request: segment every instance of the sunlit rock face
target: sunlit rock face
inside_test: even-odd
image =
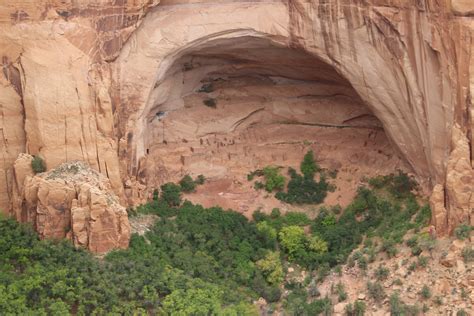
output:
[[[15,187],[13,201],[15,217],[21,221],[31,223],[41,238],[68,238],[78,247],[86,248],[96,253],[103,253],[115,248],[127,248],[130,237],[130,227],[126,210],[120,204],[116,195],[112,192],[110,182],[105,176],[90,168],[84,162],[74,162],[64,163],[57,167],[41,174],[34,175],[31,169],[32,156],[25,154],[21,154],[14,164],[15,180]]]
[[[471,1],[351,0],[327,1],[160,1],[9,1],[0,4],[0,50],[3,69],[0,79],[0,125],[3,160],[0,168],[5,184],[0,187],[0,209],[10,210],[14,187],[13,164],[19,153],[41,154],[50,169],[67,161],[82,160],[109,178],[113,189],[123,204],[144,201],[152,189],[164,181],[173,180],[187,173],[201,173],[233,183],[250,169],[274,162],[286,166],[295,165],[308,148],[318,151],[323,166],[347,170],[341,173],[374,174],[400,168],[414,172],[427,188],[438,187],[437,209],[444,209],[443,215],[434,215],[439,232],[449,232],[461,221],[472,220],[471,117],[474,59],[470,45],[474,26]],[[250,198],[243,198],[239,205],[246,209]],[[213,99],[216,106],[205,105],[204,101]],[[212,83],[212,91],[203,86]]]

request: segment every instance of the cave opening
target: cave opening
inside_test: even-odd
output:
[[[337,190],[329,195],[325,203],[345,205],[351,200],[361,178],[408,168],[385,134],[382,124],[366,105],[348,81],[331,66],[314,56],[300,49],[276,44],[267,39],[246,37],[213,40],[181,52],[174,57],[163,76],[158,80],[150,94],[144,118],[145,124],[142,146],[143,157],[140,162],[140,173],[149,189],[169,181],[177,181],[185,174],[195,175],[204,174],[209,180],[205,186],[186,198],[206,206],[219,205],[248,213],[260,207],[282,207],[281,203],[262,192],[257,192],[246,179],[249,172],[269,165],[298,168],[304,154],[309,150],[313,150],[319,164],[324,168],[339,171],[335,182]]]

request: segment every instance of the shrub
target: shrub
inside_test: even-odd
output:
[[[368,263],[366,258],[367,257],[363,256],[358,259],[358,267],[362,270],[367,270]]]
[[[316,163],[314,159],[314,155],[312,150],[311,150],[306,153],[300,166],[300,170],[304,176],[304,177],[313,179],[314,175],[320,170],[319,166]]]
[[[174,207],[179,206],[181,203],[181,188],[179,185],[172,183],[167,183],[161,186],[161,197],[169,206]]]
[[[270,250],[264,258],[256,262],[256,266],[261,270],[263,275],[265,276],[267,281],[271,284],[280,284],[284,278],[284,274],[282,264],[281,264],[279,252],[271,252]]]
[[[34,156],[32,161],[31,162],[31,166],[35,174],[44,172],[46,171],[46,167],[43,159],[39,156]]]
[[[268,216],[259,209],[257,209],[257,210],[253,212],[252,217],[255,222],[257,222],[257,223],[268,219]]]
[[[282,190],[284,187],[285,183],[285,179],[281,174],[280,176],[279,169],[276,167],[268,166],[263,169],[263,171],[265,179],[265,189],[267,192],[271,192],[275,190]]]
[[[308,238],[308,248],[313,251],[317,253],[326,253],[328,250],[327,242],[325,241],[320,237],[316,235]]]
[[[328,173],[328,176],[333,179],[335,179],[337,177],[338,171],[337,169],[332,169],[334,170],[330,170]]]
[[[412,248],[418,245],[418,238],[416,235],[412,237],[406,241],[407,247],[408,245],[411,249]]]
[[[303,315],[331,315],[331,309],[332,307],[330,299],[326,297],[327,298],[316,300],[308,304],[304,304],[304,311]]]
[[[185,175],[179,182],[181,189],[182,192],[186,192],[187,193],[195,191],[196,185],[193,179],[189,175]]]
[[[309,225],[312,221],[308,218],[307,214],[300,212],[287,212],[283,218],[282,217],[282,222],[283,222],[285,226],[297,225],[298,226],[304,226]]]
[[[471,248],[473,247],[467,246],[462,250],[462,256],[465,262],[470,262],[474,260],[474,249]]]
[[[287,226],[280,231],[279,236],[280,242],[284,249],[288,252],[291,259],[294,259],[301,254],[305,252],[305,247],[306,237],[303,228],[296,226]]]
[[[422,252],[422,250],[420,246],[419,245],[415,245],[415,246],[411,248],[411,252],[413,256],[419,256]]]
[[[206,179],[204,175],[200,174],[195,181],[196,184],[198,185],[202,185],[204,184]]]
[[[270,216],[272,219],[276,219],[280,217],[281,216],[281,212],[279,208],[273,208],[271,212]]]
[[[170,206],[167,202],[162,199],[157,199],[159,200],[154,200],[151,202],[143,205],[139,205],[136,210],[137,215],[138,214],[152,214],[157,215],[157,216],[166,218],[174,216],[178,213],[177,212],[176,208],[170,207]]]
[[[338,297],[338,301],[341,302],[345,301],[346,300],[348,296],[343,283],[339,282],[336,286],[336,290]]]
[[[426,268],[427,267],[429,258],[425,256],[420,256],[418,259],[418,265],[424,268]]]
[[[430,298],[432,294],[431,295],[431,291],[428,286],[424,285],[421,290],[420,293],[421,297],[424,299],[428,299]]]
[[[398,292],[396,292],[391,295],[390,300],[390,314],[393,316],[414,316],[419,315],[420,311],[420,307],[417,305],[408,305],[401,301]]]
[[[389,257],[390,258],[394,257],[398,252],[398,251],[393,240],[389,239],[384,239],[382,244],[381,249],[382,251],[386,252]]]
[[[391,194],[395,197],[400,198],[406,197],[410,194],[413,189],[415,189],[417,185],[416,182],[405,173],[399,171],[397,175],[393,177],[388,189]]]
[[[259,221],[256,226],[260,237],[262,241],[263,240],[264,244],[270,247],[272,247],[276,244],[277,238],[277,233],[276,229],[275,229],[269,225],[267,221]]]
[[[412,262],[408,267],[408,271],[412,272],[416,270],[417,266],[417,263],[416,262]]]
[[[455,234],[458,239],[463,240],[469,238],[472,228],[470,225],[462,224],[455,229]]]
[[[304,177],[296,173],[294,169],[290,168],[289,173],[291,178],[288,184],[287,188],[287,192],[279,192],[274,196],[278,199],[291,204],[318,204],[322,202],[325,198],[329,189],[329,184],[324,177],[320,177],[320,181],[316,181],[312,178],[304,176]]]
[[[415,221],[416,225],[418,228],[426,226],[430,221],[432,216],[431,215],[431,210],[429,206],[430,205],[426,205],[422,207],[418,213],[415,218]]]
[[[380,302],[386,297],[384,289],[381,283],[379,282],[375,282],[373,283],[369,281],[367,284],[367,288],[369,296],[377,302]]]
[[[401,280],[401,279],[398,278],[393,281],[393,285],[402,286],[403,284]]]
[[[259,169],[253,171],[248,174],[247,175],[247,179],[248,181],[252,181],[253,180],[255,176],[263,176],[263,170]]]
[[[380,265],[379,266],[375,271],[375,278],[380,281],[383,280],[387,279],[389,275],[389,269],[386,268]]]
[[[312,151],[308,151],[304,157],[300,167],[300,169],[303,175],[298,174],[293,168],[289,168],[288,172],[290,176],[290,180],[287,187],[287,192],[279,192],[274,196],[278,199],[291,204],[320,204],[325,198],[328,191],[335,189],[335,187],[331,186],[326,180],[326,178],[321,170],[314,160],[313,153]],[[314,177],[317,172],[320,172],[320,176],[319,181],[315,181]]]
[[[207,107],[214,108],[214,110],[217,106],[217,103],[215,99],[211,98],[207,99],[206,98],[203,102]]]
[[[456,316],[468,316],[468,314],[464,309],[460,309],[462,310],[457,311]]]
[[[212,83],[206,83],[201,86],[201,87],[198,91],[198,92],[202,92],[209,93],[214,91],[214,88]]]
[[[257,190],[259,190],[265,188],[265,186],[262,182],[256,181],[254,184],[254,188]]]
[[[365,302],[361,301],[355,301],[354,304],[350,303],[345,307],[345,315],[348,316],[365,316],[366,306]]]
[[[385,176],[378,176],[373,178],[369,180],[369,185],[374,188],[379,189],[386,188],[389,193],[393,196],[400,199],[409,197],[411,195],[411,191],[416,188],[417,185],[416,182],[405,173],[399,170],[397,175],[392,174]]]

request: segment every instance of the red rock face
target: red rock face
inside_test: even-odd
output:
[[[101,240],[97,251],[123,243],[120,234],[106,233],[104,239],[89,231],[89,218],[99,218],[93,225],[99,231],[109,231],[107,225],[117,227],[112,230],[118,233],[121,221],[108,212],[101,213],[92,206],[104,203],[85,188],[81,200],[75,185],[76,203],[71,202],[68,189],[62,190],[55,188],[67,184],[36,179],[35,184],[20,192],[31,195],[21,207],[16,202],[15,186],[20,186],[12,169],[19,153],[41,154],[50,170],[68,161],[83,161],[109,179],[111,188],[122,204],[135,203],[145,198],[157,169],[163,174],[175,173],[176,164],[160,165],[147,158],[147,146],[151,144],[150,119],[159,111],[178,110],[184,117],[174,121],[192,122],[200,115],[185,117],[191,112],[183,109],[186,104],[193,104],[186,96],[202,85],[201,80],[212,77],[213,71],[224,72],[223,61],[236,68],[250,44],[245,38],[259,39],[270,43],[270,47],[282,47],[314,57],[311,72],[334,77],[352,87],[359,103],[382,124],[388,140],[429,189],[438,185],[436,203],[434,219],[441,232],[449,233],[460,221],[473,221],[472,182],[471,99],[474,94],[474,57],[471,38],[474,29],[472,1],[464,0],[440,1],[385,0],[293,1],[234,2],[173,0],[155,1],[21,1],[7,0],[0,5],[0,52],[3,70],[0,76],[0,144],[3,156],[0,172],[7,185],[0,187],[0,209],[14,211],[21,220],[36,221],[44,236],[63,234],[55,226],[76,220],[77,231],[87,231],[76,237],[76,243],[90,246],[90,240]],[[263,75],[296,75],[298,80],[324,80],[307,76],[304,70],[295,72],[291,60],[274,54],[270,48]],[[182,59],[203,58],[212,63],[195,65],[192,71]],[[64,207],[81,210],[58,221]],[[262,68],[256,69],[247,63],[248,75],[262,75]],[[185,164],[179,164],[181,174],[189,172]],[[230,129],[223,122],[221,131]]]
[[[18,221],[31,222],[41,238],[69,238],[76,246],[88,249],[96,253],[104,253],[117,248],[127,248],[130,235],[130,229],[126,209],[119,204],[117,197],[112,193],[110,183],[106,178],[82,163],[77,162],[64,164],[48,172],[33,176],[31,169],[31,156],[21,155],[15,164],[16,183],[19,184],[16,189],[15,208],[15,214]]]

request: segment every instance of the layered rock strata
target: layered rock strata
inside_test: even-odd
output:
[[[438,1],[384,0],[358,1],[354,0],[232,1],[181,0],[147,1],[36,1],[11,0],[0,3],[0,40],[2,67],[0,78],[0,121],[2,161],[0,173],[5,180],[0,188],[0,208],[18,214],[18,207],[13,201],[15,194],[13,167],[15,158],[22,152],[42,155],[50,169],[68,161],[82,160],[110,179],[111,186],[124,205],[145,199],[157,173],[147,168],[147,151],[154,143],[150,121],[157,113],[184,109],[187,97],[195,94],[214,73],[224,74],[237,70],[258,78],[281,77],[318,84],[330,82],[350,88],[353,99],[379,121],[393,147],[428,188],[437,187],[433,200],[434,220],[440,233],[450,233],[459,222],[474,221],[472,195],[472,98],[474,94],[473,3],[465,0]],[[309,77],[303,71],[291,72],[297,54],[308,56],[312,71]],[[259,45],[266,48],[268,57],[245,55],[248,49]],[[189,172],[183,163],[180,174]],[[285,54],[277,55],[284,48]]]

